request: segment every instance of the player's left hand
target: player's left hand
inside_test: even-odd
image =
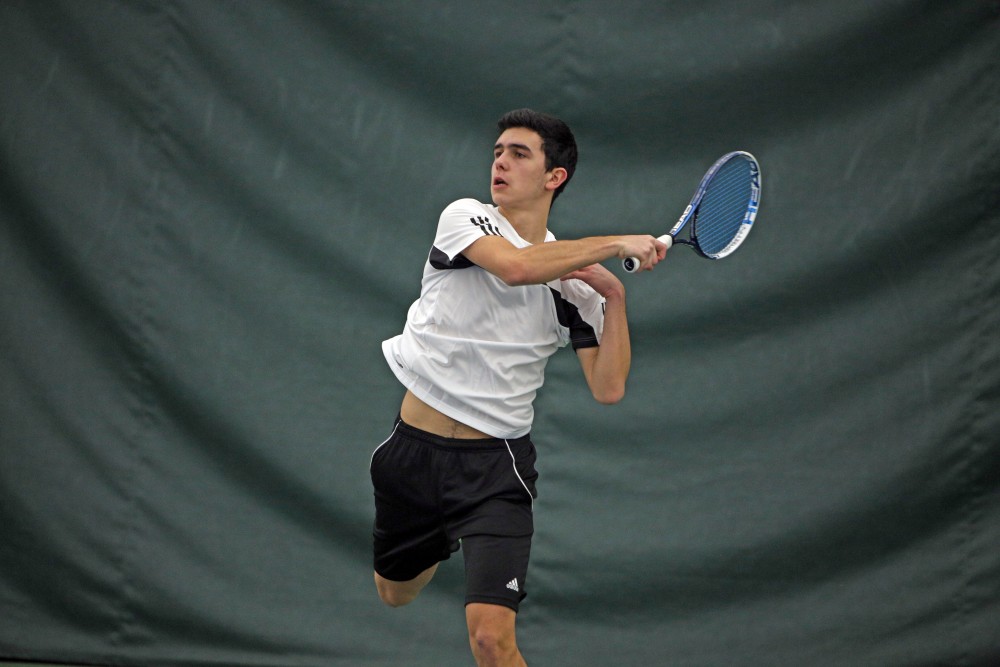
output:
[[[577,270],[563,276],[561,280],[577,279],[586,283],[602,296],[606,298],[616,295],[624,295],[624,287],[620,280],[610,271],[600,264],[596,263]]]

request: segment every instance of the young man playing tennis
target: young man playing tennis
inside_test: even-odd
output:
[[[611,258],[638,257],[646,271],[664,258],[667,246],[650,236],[607,236],[557,242],[546,227],[551,204],[574,174],[577,153],[574,137],[565,122],[524,108],[507,114],[499,122],[491,176],[492,207],[468,198],[454,202],[443,211],[423,275],[421,295],[409,310],[403,333],[382,343],[389,366],[407,389],[394,430],[372,455],[371,474],[375,491],[374,576],[379,598],[392,607],[409,604],[432,578],[439,563],[461,547],[466,564],[466,617],[472,651],[479,665],[525,665],[515,641],[515,615],[523,598],[533,524],[532,505],[535,494],[535,449],[529,437],[533,416],[532,404],[549,355],[568,343],[574,346],[593,397],[603,404],[621,400],[631,360],[623,283],[598,263]]]

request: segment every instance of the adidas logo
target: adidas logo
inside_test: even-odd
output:
[[[519,592],[519,588],[517,579],[515,578],[508,583],[507,582],[506,588],[510,589],[516,592]]]

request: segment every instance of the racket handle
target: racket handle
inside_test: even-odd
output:
[[[640,260],[635,257],[629,257],[622,260],[622,264],[625,271],[629,273],[633,273],[637,271],[641,264]],[[670,234],[666,234],[656,239],[667,245],[668,251],[672,245],[673,238]]]

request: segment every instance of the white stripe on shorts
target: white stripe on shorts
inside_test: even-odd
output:
[[[532,509],[533,511],[533,497],[529,489],[517,470],[516,465],[516,460],[510,446],[508,441],[504,438],[504,442],[508,450],[508,452],[512,460],[512,466],[514,473],[525,490],[528,494]]]
[[[389,436],[378,446],[373,451],[370,460],[369,468],[371,469],[374,457],[378,450],[386,444],[393,436],[398,428],[399,422],[397,422]]]

